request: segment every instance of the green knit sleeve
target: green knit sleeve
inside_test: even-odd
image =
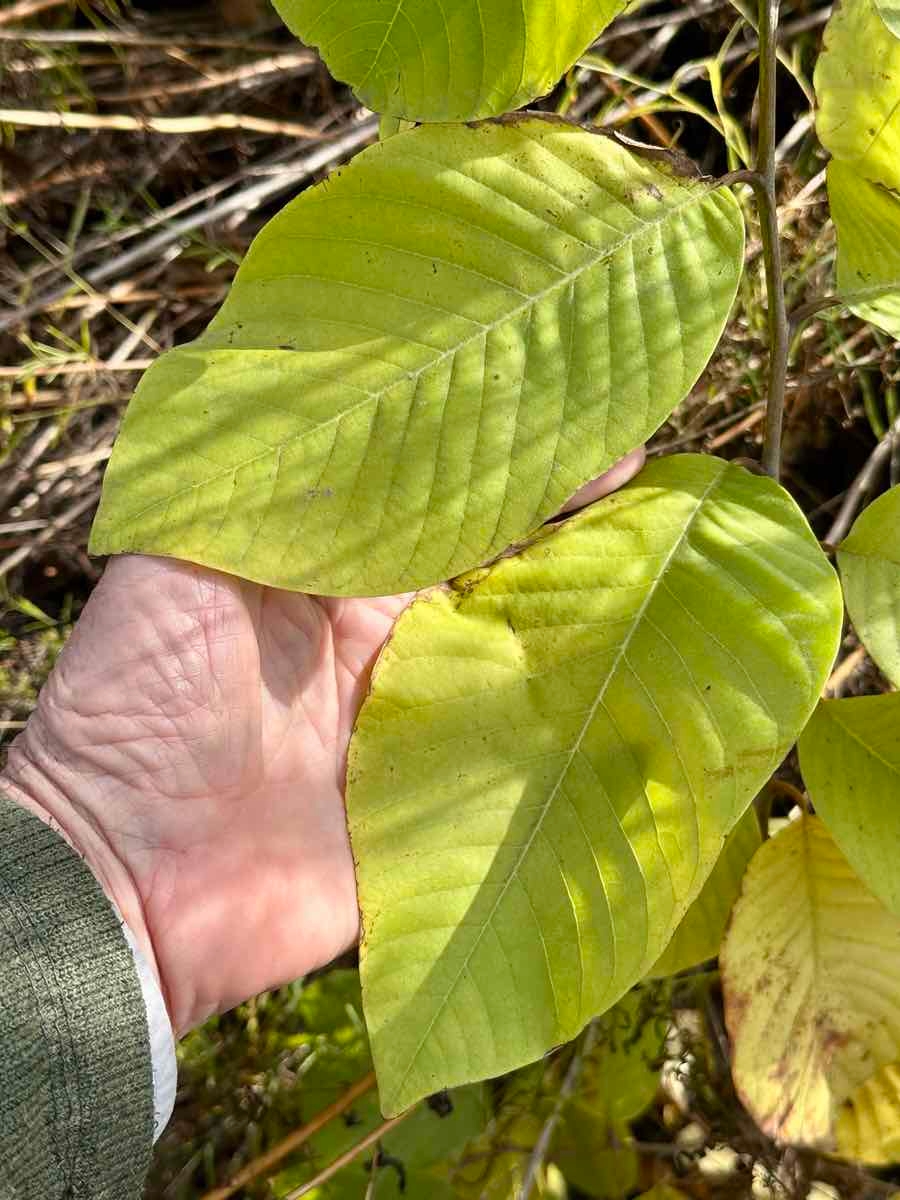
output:
[[[60,836],[29,812],[0,795],[0,1200],[139,1200],[153,1145],[153,1084],[146,1015],[137,970],[117,916],[89,869]]]

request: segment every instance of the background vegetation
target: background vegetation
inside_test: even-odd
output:
[[[199,333],[221,301],[251,237],[284,200],[375,137],[374,121],[285,30],[266,0],[143,0],[19,0],[0,9],[0,746],[16,734],[102,567],[83,548],[119,417],[140,372],[160,351]],[[159,1148],[147,1199],[201,1197],[268,1151],[367,1073],[369,1065],[352,962],[339,971],[257,998],[184,1040],[176,1114]],[[809,1195],[864,1197],[893,1194],[890,1172],[876,1175],[775,1146],[756,1129],[731,1090],[716,969],[646,990],[623,1028],[603,1028],[598,1052],[607,1071],[616,1045],[641,1043],[645,1079],[635,1084],[641,1104],[627,1115],[637,1155],[626,1163],[621,1143],[596,1167],[611,1195],[643,1191],[674,1172],[687,1195]],[[607,29],[587,58],[539,107],[688,153],[710,174],[737,168],[741,140],[753,132],[757,47],[742,0],[642,3]],[[821,538],[833,543],[866,497],[900,478],[900,445],[882,441],[899,414],[897,346],[857,319],[836,308],[809,321],[793,348],[783,478]],[[788,0],[783,9],[779,175],[789,309],[829,291],[834,233],[825,219],[824,158],[812,132],[811,73],[829,6],[814,0]],[[651,454],[690,449],[758,459],[763,413],[766,316],[758,231],[750,204],[749,266],[724,342],[692,394],[653,439]],[[476,1143],[449,1183],[430,1174],[429,1152],[448,1118],[430,1111],[402,1132],[387,1133],[326,1187],[328,1195],[412,1194],[420,1174],[428,1194],[508,1195],[509,1179]],[[324,1132],[263,1171],[238,1195],[284,1197],[378,1123],[369,1092],[361,1094]],[[500,1153],[516,1159],[516,1125],[564,1084],[567,1050],[539,1068],[528,1092],[510,1096]],[[833,696],[884,691],[884,682],[849,633],[828,691]],[[789,762],[770,797],[775,815],[789,811],[794,776]],[[466,1122],[466,1100],[448,1120]]]

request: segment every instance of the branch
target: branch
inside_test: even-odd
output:
[[[776,191],[777,39],[779,0],[759,0],[760,74],[758,96],[760,125],[757,154],[758,182],[754,183],[760,219],[768,305],[769,356],[765,438],[762,459],[766,471],[775,478],[779,478],[790,332],[787,320]]]
[[[900,417],[898,417],[873,450],[863,467],[848,490],[838,513],[824,540],[825,546],[836,547],[847,534],[857,513],[874,487],[881,472],[890,459],[895,439],[900,438]]]
[[[581,1042],[574,1054],[568,1068],[553,1108],[542,1129],[529,1158],[524,1179],[517,1200],[528,1200],[551,1146],[552,1140],[560,1123],[566,1106],[577,1088],[585,1063],[594,1049],[598,1037],[599,1025],[595,1018],[588,1026]]]
[[[800,306],[791,313],[790,318],[791,332],[795,333],[808,320],[822,312],[835,307],[851,307],[857,304],[892,296],[900,290],[900,280],[893,280],[841,293],[823,295]]]
[[[0,25],[4,26],[32,18],[42,12],[52,8],[59,7],[69,2],[67,0],[19,0],[21,1],[0,14]]]
[[[404,1121],[418,1110],[419,1105],[414,1106],[398,1116],[385,1121],[377,1128],[319,1172],[313,1178],[288,1194],[284,1200],[298,1200],[313,1190],[320,1187],[357,1158],[370,1146],[377,1142],[388,1132]]]
[[[20,127],[40,127],[73,130],[105,130],[129,132],[151,132],[179,136],[223,130],[239,130],[320,141],[329,136],[309,125],[233,113],[220,113],[196,116],[172,117],[142,116],[136,117],[125,114],[112,114],[102,115],[93,113],[11,109],[0,109],[0,125],[7,124]]]
[[[301,1128],[292,1132],[265,1153],[256,1158],[234,1176],[225,1186],[206,1193],[200,1200],[227,1200],[243,1187],[271,1169],[285,1157],[301,1146],[328,1123],[347,1109],[361,1096],[370,1090],[375,1084],[375,1074],[371,1071],[352,1085],[335,1101],[320,1112]]]

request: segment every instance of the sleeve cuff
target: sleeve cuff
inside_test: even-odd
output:
[[[177,1063],[174,1037],[166,1005],[154,971],[138,946],[135,938],[127,924],[122,921],[122,931],[131,950],[141,987],[146,1012],[151,1058],[154,1100],[154,1143],[160,1137],[171,1117],[174,1108],[177,1086]]]

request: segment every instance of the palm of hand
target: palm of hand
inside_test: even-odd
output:
[[[341,601],[280,592],[172,560],[128,557],[111,561],[41,698],[40,708],[10,760],[14,776],[37,764],[71,805],[76,816],[64,816],[50,797],[46,806],[101,877],[133,929],[145,926],[164,986],[173,1022],[180,1031],[262,989],[281,983],[329,960],[355,942],[358,922],[354,875],[342,801],[344,758],[370,665],[407,598]]]
[[[3,784],[16,799],[56,825],[88,862],[158,971],[174,1027],[181,1033],[211,1014],[323,965],[355,942],[359,919],[342,793],[347,748],[372,662],[409,596],[362,600],[327,600],[269,589],[214,571],[171,560],[129,556],[111,561],[40,697],[38,708],[12,749]],[[643,464],[643,451],[635,451],[575,496],[566,510],[588,503],[624,484]]]

